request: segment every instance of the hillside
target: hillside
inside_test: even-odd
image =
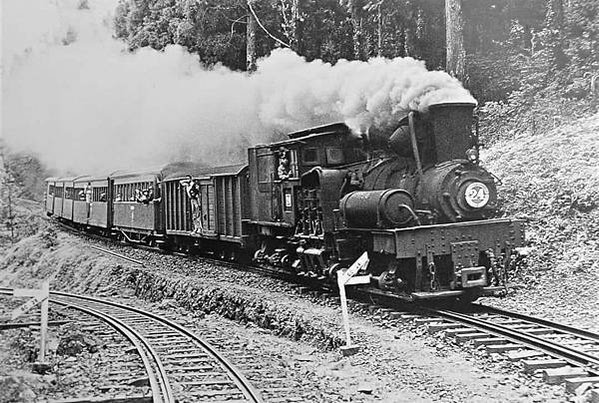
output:
[[[599,114],[563,125],[543,134],[533,135],[527,134],[496,144],[483,154],[484,164],[504,182],[499,189],[503,212],[507,216],[515,216],[526,220],[527,237],[533,249],[528,258],[528,266],[519,270],[514,280],[517,289],[511,302],[535,312],[560,316],[560,308],[578,306],[577,311],[586,312],[586,323],[599,322],[599,230]]]

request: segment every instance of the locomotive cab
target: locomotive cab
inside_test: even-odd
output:
[[[298,218],[298,199],[302,197],[300,193],[301,177],[313,168],[339,168],[349,164],[363,161],[367,158],[360,148],[360,138],[354,135],[345,124],[332,124],[289,134],[289,140],[282,141],[266,145],[260,145],[249,149],[249,168],[250,183],[255,184],[250,191],[250,198],[252,207],[250,223],[256,225],[262,231],[278,231],[274,228],[295,228]]]

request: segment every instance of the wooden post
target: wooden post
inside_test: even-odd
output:
[[[347,304],[346,289],[345,290],[346,285],[368,284],[371,280],[369,275],[354,277],[356,273],[368,266],[369,260],[367,252],[364,252],[352,265],[351,267],[345,270],[341,270],[337,272],[337,279],[340,295],[340,300],[341,304],[344,329],[346,337],[346,346],[342,347],[341,351],[344,356],[352,355],[358,351],[358,347],[351,344],[351,339],[349,323],[349,316]]]
[[[339,275],[338,278],[338,284],[340,293],[340,297],[342,312],[342,316],[344,327],[345,334],[346,338],[346,347],[351,347],[351,339],[349,321],[349,315],[348,310],[344,276]]]
[[[18,297],[32,297],[32,298],[19,307],[12,311],[10,319],[14,321],[20,316],[28,311],[38,304],[41,304],[40,343],[39,361],[33,365],[38,367],[40,372],[45,372],[49,366],[45,363],[47,335],[48,329],[49,292],[49,281],[45,280],[42,284],[41,290],[33,289],[17,289],[13,290],[13,296]]]
[[[41,334],[40,339],[41,341],[39,359],[40,364],[45,362],[46,348],[48,325],[49,296],[49,281],[45,281],[42,285],[42,294],[44,298],[41,303],[41,324],[40,328]]]

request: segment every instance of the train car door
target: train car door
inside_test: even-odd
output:
[[[215,188],[212,179],[203,179],[200,183],[201,190],[200,193],[200,199],[201,213],[200,220],[202,225],[202,229],[201,233],[205,235],[216,235],[217,231],[216,205]]]

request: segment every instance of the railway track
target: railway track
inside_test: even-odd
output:
[[[208,402],[232,401],[239,402],[263,402],[262,397],[236,368],[207,342],[176,322],[146,311],[114,302],[96,298],[59,292],[51,292],[50,303],[76,310],[92,316],[109,325],[125,337],[134,348],[143,363],[153,402],[197,401]],[[0,288],[1,294],[12,294],[12,290],[8,288]],[[124,379],[126,383],[130,384],[130,380]]]
[[[470,305],[468,310],[454,310],[421,306],[413,306],[406,309],[406,305],[387,293],[375,292],[354,291],[349,294],[361,301],[369,301],[372,309],[372,301],[378,301],[371,311],[381,310],[387,315],[391,312],[404,311],[404,315],[393,315],[397,318],[405,316],[427,326],[430,332],[441,332],[459,342],[468,342],[491,353],[505,354],[510,360],[519,362],[526,373],[541,373],[547,383],[554,384],[566,382],[566,387],[570,392],[583,383],[599,384],[599,335],[591,332],[542,319],[477,304]],[[321,287],[308,280],[301,283],[320,293],[330,293],[330,289]],[[282,278],[281,273],[258,267],[250,270],[275,277]],[[218,261],[219,263],[238,269],[242,264]]]
[[[461,343],[470,343],[477,347],[483,348],[489,353],[505,354],[510,361],[519,362],[526,373],[541,373],[544,381],[550,384],[560,384],[565,382],[567,390],[571,392],[584,383],[594,384],[599,383],[599,334],[534,317],[473,303],[469,310],[463,311],[426,307],[419,307],[425,315],[414,320],[419,323],[426,325],[431,333],[441,332]]]

